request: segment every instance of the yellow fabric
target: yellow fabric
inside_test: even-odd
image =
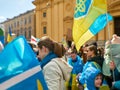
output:
[[[92,37],[95,36],[88,30],[82,35],[81,36],[75,44],[78,51],[79,51],[79,48],[88,40]],[[79,34],[78,33],[78,35],[79,35]]]
[[[37,84],[38,90],[43,90],[42,84],[41,84],[39,80],[37,80]]]
[[[110,88],[106,85],[104,85],[100,87],[100,90],[110,90]]]
[[[69,80],[65,82],[66,89],[64,90],[70,90],[71,87],[71,90],[79,90],[79,88],[77,84],[78,84],[76,81],[76,75],[74,73],[72,76],[72,85],[69,84]]]
[[[9,33],[8,32],[7,38],[7,42],[11,42],[12,40],[12,35],[11,37]]]
[[[74,73],[72,76],[72,89],[70,90],[79,90],[78,85],[77,87],[76,76]]]
[[[73,31],[73,39],[75,43],[77,50],[79,50],[82,45],[88,40],[92,37],[94,36],[90,33],[90,36],[88,30],[91,25],[99,15],[106,13],[107,9],[106,6],[107,8],[106,0],[93,0],[92,6],[91,7],[86,17],[82,18],[77,18],[79,19],[74,18]],[[77,11],[79,9],[78,7]],[[76,14],[76,11],[75,12]]]

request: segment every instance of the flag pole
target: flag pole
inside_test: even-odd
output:
[[[111,35],[110,31],[110,27],[108,19],[108,15],[107,14],[108,8],[106,6],[106,19],[108,24],[107,25],[108,36],[109,42],[110,40],[110,33]],[[112,69],[113,77],[113,81],[115,81],[114,69],[113,71]],[[111,50],[110,58],[112,59],[112,52]],[[111,48],[111,41],[110,43],[110,50]],[[106,0],[106,4],[107,4],[107,0]]]

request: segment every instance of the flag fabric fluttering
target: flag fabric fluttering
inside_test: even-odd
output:
[[[74,15],[73,33],[73,39],[75,43],[77,50],[79,50],[82,45],[87,41],[94,36],[104,28],[108,22],[109,21],[113,20],[112,19],[112,16],[109,14],[107,14],[107,5],[106,0],[76,0],[76,5]]]
[[[31,43],[35,45],[37,45],[37,43],[38,43],[40,39],[36,38],[32,35],[31,36],[30,44]]]
[[[4,31],[1,27],[0,30],[0,40],[2,43],[3,45],[4,43]]]
[[[12,40],[12,32],[11,27],[9,27],[8,32],[7,38],[7,42],[11,42]]]
[[[35,54],[27,42],[24,36],[19,36],[5,46],[4,50],[0,53],[0,89],[3,90],[48,90],[47,85],[44,78],[41,68]]]

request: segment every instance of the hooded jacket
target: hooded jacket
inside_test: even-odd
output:
[[[102,72],[100,70],[93,67],[88,67],[90,68],[87,68],[84,74],[85,76],[86,87],[85,90],[97,90],[97,89],[94,84],[96,76]]]
[[[85,84],[85,75],[84,75],[87,68],[92,67],[93,67],[100,70],[101,71],[102,60],[101,59],[98,55],[97,57],[90,58],[86,63],[83,68],[83,70],[80,76],[79,77],[79,83],[83,85]],[[100,62],[101,60],[101,64]],[[104,60],[104,59],[103,58],[103,60]]]

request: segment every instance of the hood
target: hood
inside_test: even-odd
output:
[[[96,90],[96,89],[94,84],[95,78],[100,72],[101,74],[101,71],[93,67],[90,67],[86,69],[85,72],[85,79],[88,90]]]
[[[58,66],[59,66],[61,70],[63,75],[63,79],[66,81],[68,81],[70,77],[70,74],[72,70],[72,67],[71,66],[67,64],[67,62],[61,58],[57,58],[57,61],[56,59],[52,59],[52,61],[56,62]]]

